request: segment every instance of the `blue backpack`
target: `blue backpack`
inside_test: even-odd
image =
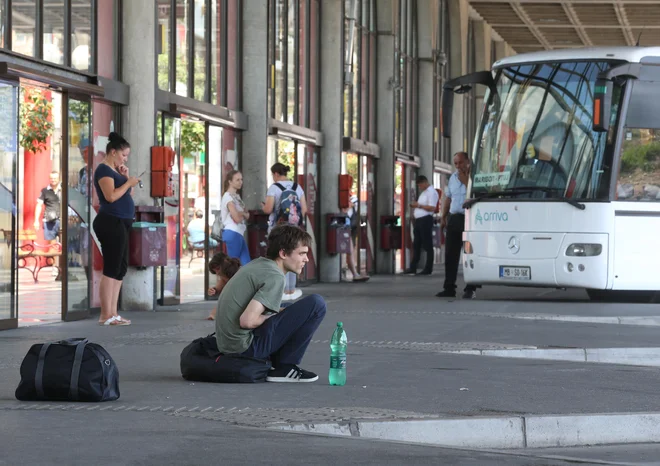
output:
[[[276,218],[276,224],[286,223],[287,224],[299,226],[303,223],[301,203],[297,191],[298,186],[296,182],[289,188],[285,188],[281,183],[274,183],[282,191],[279,208]]]

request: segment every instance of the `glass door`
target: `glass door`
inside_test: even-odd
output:
[[[16,189],[16,223],[14,247],[17,289],[17,303],[20,325],[25,326],[61,321],[64,314],[62,305],[66,300],[66,230],[68,218],[66,205],[67,183],[66,158],[68,107],[63,93],[32,83],[25,83],[20,86],[20,107],[18,129],[18,145]]]
[[[208,216],[206,212],[206,198],[207,168],[206,161],[208,154],[206,143],[206,124],[198,121],[181,120],[180,125],[181,130],[180,145],[180,165],[181,219],[180,224],[183,247],[181,251],[181,266],[179,271],[181,287],[180,294],[180,302],[190,302],[199,301],[205,299],[204,278],[208,261],[206,243],[209,229]]]
[[[18,87],[10,84],[0,83],[0,110],[3,116],[0,120],[0,252],[0,329],[17,328],[18,320],[16,305],[16,257],[15,253],[17,210],[16,206],[18,170],[17,162],[18,148]]]
[[[361,200],[360,211],[362,217],[361,226],[361,246],[364,256],[361,263],[365,274],[373,274],[375,267],[375,253],[376,249],[375,234],[376,230],[375,225],[375,207],[374,203],[375,189],[375,159],[368,156],[361,156],[362,169],[360,183]]]
[[[160,145],[172,147],[175,152],[175,161],[172,171],[172,181],[173,191],[172,196],[162,199],[167,235],[167,251],[168,265],[157,268],[158,298],[158,305],[175,305],[180,303],[181,280],[180,273],[180,267],[183,244],[181,236],[181,208],[182,204],[180,184],[181,164],[180,150],[181,128],[181,120],[167,115],[160,115],[158,120],[160,127]]]
[[[233,163],[228,171],[223,164],[223,128],[218,126],[207,125],[207,145],[206,170],[208,174],[206,182],[206,208],[205,217],[207,220],[207,231],[206,238],[207,244],[205,264],[209,261],[216,252],[221,250],[221,237],[211,238],[211,230],[216,218],[221,216],[221,201],[223,193],[224,174],[234,168]],[[207,266],[204,284],[205,299],[217,299],[217,294],[213,297],[208,295],[208,288],[215,286],[217,278],[213,273],[212,275]]]
[[[301,282],[312,282],[318,279],[317,273],[318,267],[318,238],[320,238],[318,228],[319,212],[317,191],[318,183],[318,147],[308,144],[298,143],[296,150],[297,167],[296,172],[296,181],[304,189],[307,206],[307,212],[305,220],[305,227],[307,232],[311,235],[313,242],[309,256],[309,260],[300,277]]]
[[[91,260],[90,195],[92,187],[90,161],[93,150],[91,139],[91,102],[69,98],[68,103],[68,153],[66,161],[67,184],[66,188],[67,208],[65,234],[66,249],[63,264],[66,274],[66,299],[62,314],[62,319],[68,321],[82,319],[89,316],[90,305],[89,301],[91,281],[90,264]]]
[[[395,195],[394,214],[399,216],[399,224],[402,230],[402,242],[401,249],[396,251],[395,273],[400,273],[408,267],[413,253],[413,222],[412,209],[408,204],[417,199],[416,188],[416,180],[418,168],[414,165],[397,161],[395,167]]]

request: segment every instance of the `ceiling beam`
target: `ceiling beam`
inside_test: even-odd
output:
[[[565,13],[571,22],[574,26],[580,38],[585,46],[593,46],[593,43],[588,35],[585,30],[575,10],[571,4],[567,3],[563,3],[562,5]]]
[[[655,5],[659,4],[657,0],[619,0],[613,1],[603,1],[599,4],[613,4],[611,5],[620,4],[626,5],[629,4],[640,4]],[[523,0],[518,3],[523,4],[546,4],[550,1],[546,0]],[[552,3],[567,3],[571,4],[577,2],[574,0],[553,0]],[[510,3],[510,0],[488,0],[488,3]]]
[[[623,6],[620,2],[617,2],[613,5],[616,13],[617,18],[623,29],[624,36],[627,41],[629,46],[635,46],[636,40],[633,34],[628,20],[626,12]]]
[[[581,27],[587,31],[590,29],[603,29],[622,30],[625,28],[620,25],[604,25],[597,24],[593,25],[582,25]],[[488,22],[489,25],[494,28],[526,28],[529,26],[522,24],[492,23]],[[545,29],[560,28],[566,28],[570,24],[558,23],[552,24],[544,24],[541,26]],[[660,29],[660,24],[646,26],[644,26],[644,29],[655,30]]]
[[[536,38],[546,50],[551,50],[552,48],[549,43],[527,14],[520,3],[516,2],[510,2],[510,5],[519,17],[525,24]]]

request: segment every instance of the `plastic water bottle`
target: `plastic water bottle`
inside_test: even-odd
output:
[[[330,385],[343,386],[346,382],[346,360],[347,338],[346,332],[344,330],[342,322],[338,322],[330,343],[331,351],[329,377],[329,381]]]

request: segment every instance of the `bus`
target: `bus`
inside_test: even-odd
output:
[[[470,156],[471,169],[465,206],[466,214],[462,261],[465,282],[476,285],[502,285],[561,288],[584,288],[594,302],[634,296],[652,299],[660,288],[660,153],[660,47],[638,47],[585,48],[527,53],[502,59],[494,63],[492,70],[473,73],[447,81],[443,87],[442,115],[451,116],[455,96],[468,92],[476,85],[486,86],[484,104]],[[442,136],[451,137],[451,118],[441,118]]]

